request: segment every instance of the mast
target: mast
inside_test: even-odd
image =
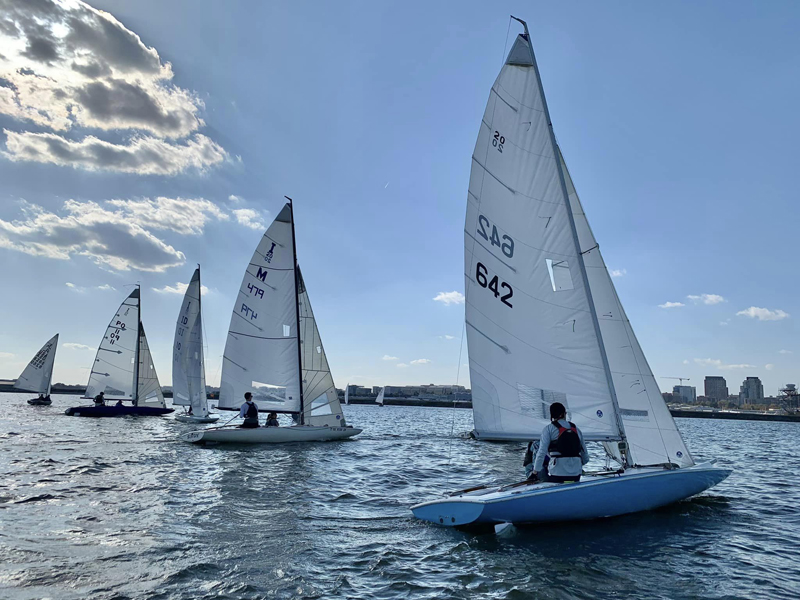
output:
[[[139,367],[140,347],[142,330],[141,315],[141,293],[139,293],[138,301],[137,322],[137,335],[134,352],[133,389],[132,402],[134,406],[138,405],[138,389]],[[137,290],[140,290],[140,285],[136,283]]]
[[[298,358],[297,365],[298,367],[300,403],[300,425],[304,425],[304,406],[303,387],[302,364],[302,355],[300,335],[299,295],[299,273],[296,249],[295,228],[293,212],[293,200],[287,196],[284,196],[289,202],[292,232],[292,241],[295,281],[295,305]]]
[[[553,155],[556,164],[560,185],[567,209],[567,213],[571,231],[577,253],[579,270],[586,292],[592,320],[599,346],[617,424],[622,440],[626,441],[626,437],[612,375],[588,279],[582,251],[580,245],[576,226],[563,171],[560,156],[560,151],[557,144],[540,74],[534,52],[527,24],[526,22],[512,15],[511,18],[522,24],[524,28],[524,35],[529,45],[532,63],[536,76],[551,143]],[[627,450],[623,455],[627,467]]]
[[[202,311],[201,301],[202,291],[200,268],[200,264],[197,262],[198,286],[198,316],[201,334],[199,342],[200,344],[200,351],[198,355],[202,357],[201,366],[201,373],[204,375],[199,383],[203,383],[203,389],[200,390],[204,408],[203,413],[207,413],[207,397],[205,385],[205,376],[204,369],[205,367],[203,351]],[[191,396],[190,398],[190,407],[191,405]]]

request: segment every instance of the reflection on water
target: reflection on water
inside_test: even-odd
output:
[[[168,418],[83,419],[63,416],[63,409],[78,402],[77,397],[55,396],[52,407],[29,407],[24,394],[0,394],[0,556],[0,598],[15,598],[420,598],[797,598],[800,587],[797,546],[799,490],[792,480],[797,423],[679,420],[679,425],[698,460],[714,459],[736,470],[730,478],[703,496],[657,511],[602,521],[507,529],[498,534],[476,535],[437,527],[414,520],[408,506],[450,490],[480,483],[515,480],[521,475],[522,445],[482,443],[449,435],[471,429],[471,412],[463,410],[345,406],[347,421],[366,430],[353,441],[261,447],[197,447],[175,441],[176,434],[193,427]]]

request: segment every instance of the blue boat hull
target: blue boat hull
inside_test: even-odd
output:
[[[68,408],[64,413],[69,416],[92,417],[96,418],[109,417],[134,416],[158,416],[173,413],[175,409],[154,407],[125,405],[121,406],[111,405],[109,406],[81,406]]]
[[[611,517],[658,508],[688,498],[704,491],[724,480],[732,471],[705,464],[682,469],[629,469],[624,475],[585,477],[578,483],[556,484],[536,484],[490,489],[485,488],[414,506],[411,511],[417,518],[446,526],[456,526],[508,523],[522,524],[582,520]]]

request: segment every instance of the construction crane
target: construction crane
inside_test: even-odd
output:
[[[682,385],[684,380],[689,381],[690,381],[690,378],[674,377],[662,377],[660,378],[669,379],[675,379],[679,380],[681,387]]]

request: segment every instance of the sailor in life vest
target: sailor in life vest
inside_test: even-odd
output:
[[[244,419],[244,422],[239,426],[242,428],[259,428],[258,413],[258,409],[252,399],[252,395],[249,391],[244,394],[246,402],[240,407],[240,417]]]
[[[574,424],[566,420],[566,410],[563,404],[556,402],[550,405],[551,423],[544,427],[541,435],[539,448],[534,462],[533,471],[534,477],[543,470],[545,457],[549,455],[550,459],[546,481],[555,483],[576,482],[580,480],[583,465],[588,464],[589,458],[581,432]]]

